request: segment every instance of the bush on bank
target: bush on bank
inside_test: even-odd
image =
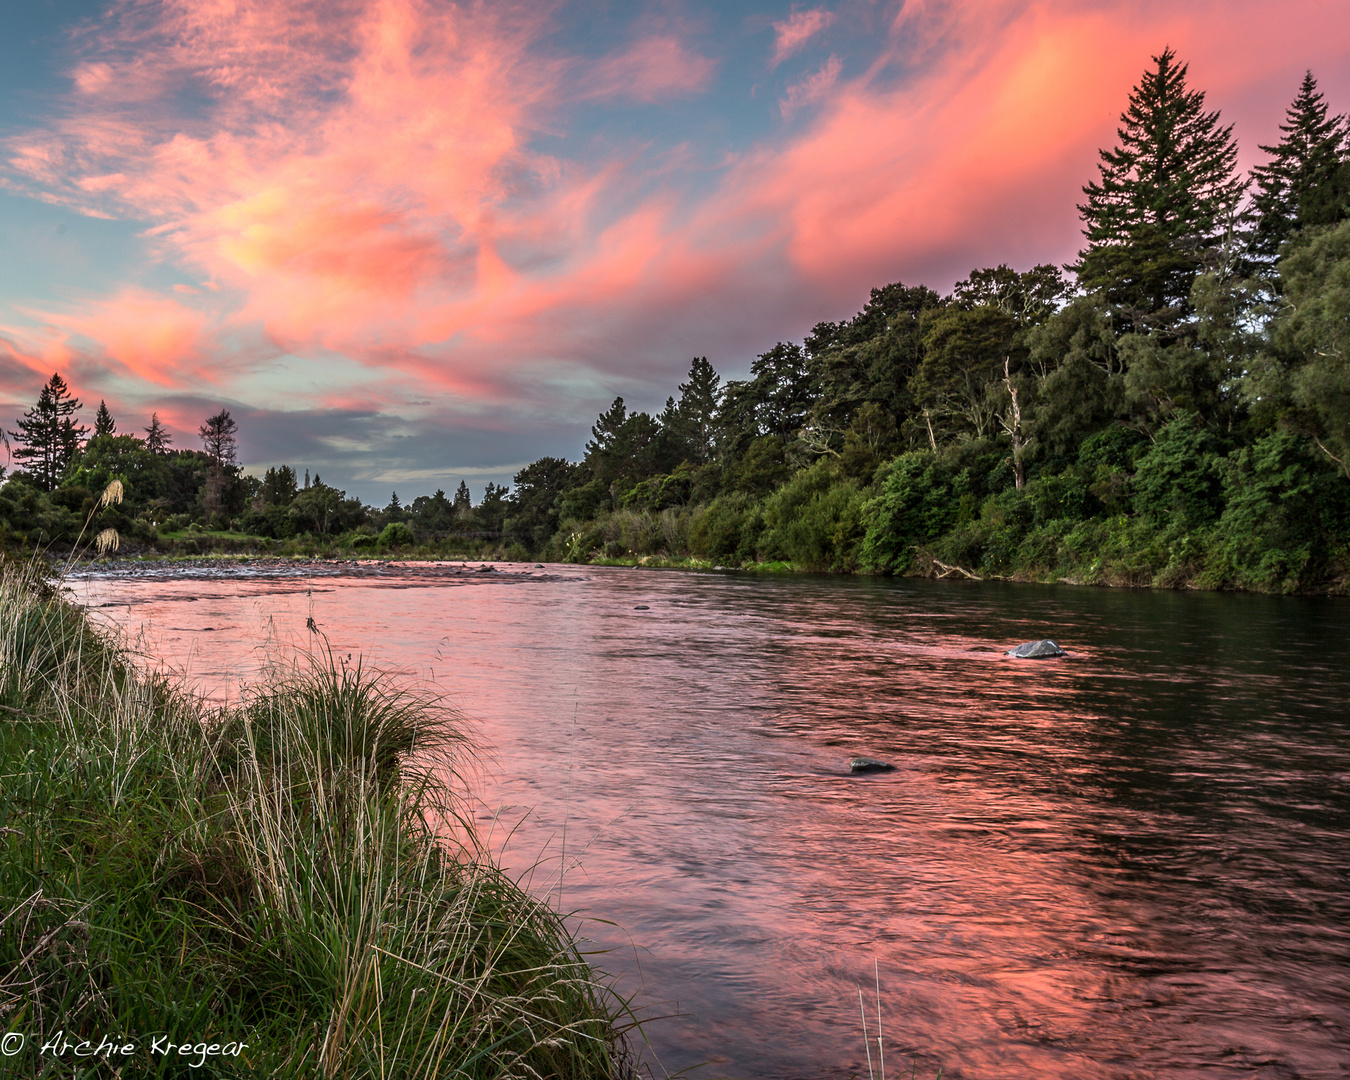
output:
[[[273,671],[234,708],[210,708],[166,680],[146,673],[27,565],[0,566],[0,1032],[23,1035],[20,1052],[4,1059],[5,1075],[114,1075],[118,1060],[83,1061],[40,1050],[44,1044],[119,1039],[136,1044],[130,1071],[136,1076],[396,1077],[625,1076],[624,1007],[588,965],[557,914],[525,893],[481,850],[451,784],[467,751],[461,727],[435,702],[408,695],[358,667],[329,662],[304,670]],[[153,1054],[154,1041],[234,1048],[236,1057]]]

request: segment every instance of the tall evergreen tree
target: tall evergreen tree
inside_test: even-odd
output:
[[[98,411],[96,415],[93,436],[96,437],[115,434],[115,421],[106,405],[106,401],[101,399]]]
[[[198,430],[207,453],[218,467],[223,468],[235,465],[237,454],[237,423],[232,419],[228,410],[222,409],[221,412],[208,418]]]
[[[472,507],[471,494],[466,481],[461,480],[452,504],[455,515],[461,517],[468,514]]]
[[[172,436],[164,427],[158,419],[157,413],[152,413],[151,423],[146,429],[146,448],[154,453],[166,453],[172,441]]]
[[[13,456],[26,464],[40,489],[47,491],[54,490],[76,452],[87,429],[75,423],[73,417],[82,403],[72,396],[67,385],[58,373],[54,373],[41,390],[37,403],[17,421],[18,430],[8,432],[17,445]]]
[[[1199,271],[1220,261],[1228,232],[1232,229],[1244,184],[1235,174],[1237,148],[1231,126],[1219,127],[1219,113],[1204,111],[1204,92],[1186,89],[1187,64],[1178,64],[1171,48],[1153,58],[1155,65],[1132,90],[1118,130],[1119,146],[1100,152],[1100,180],[1082,188],[1088,200],[1079,206],[1087,242],[1075,268],[1081,287],[1090,292],[1102,292],[1111,303],[1119,306],[1125,328],[1169,329],[1186,314],[1187,297]]]
[[[672,452],[677,459],[701,463],[706,462],[713,454],[721,395],[720,378],[706,357],[696,357],[691,364],[688,380],[678,386],[680,396],[678,402],[671,397],[660,419],[663,430],[672,444]]]
[[[1257,189],[1252,201],[1251,216],[1255,225],[1250,252],[1259,261],[1269,265],[1278,257],[1281,244],[1307,225],[1332,224],[1346,215],[1344,190],[1335,191],[1346,155],[1346,117],[1328,116],[1328,107],[1311,72],[1307,71],[1294,100],[1286,111],[1286,122],[1278,126],[1283,135],[1277,145],[1259,147],[1272,159],[1251,170]]]

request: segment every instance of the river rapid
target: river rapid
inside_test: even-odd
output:
[[[174,565],[74,575],[72,593],[206,693],[233,698],[268,656],[317,641],[310,618],[334,649],[438,692],[464,713],[492,754],[476,784],[482,826],[509,866],[570,913],[620,987],[648,1015],[646,1059],[655,1071],[694,1068],[693,1077],[840,1077],[868,1074],[858,990],[862,989],[874,1071],[878,1007],[887,1076],[1051,1080],[1241,1077],[1343,1079],[1350,1074],[1350,612],[1347,601],[979,583],[751,575],[581,567],[316,564],[207,570]],[[1047,636],[1070,652],[1059,660],[1013,661],[1002,650]],[[896,771],[854,777],[849,758],[883,757]]]

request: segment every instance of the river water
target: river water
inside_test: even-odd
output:
[[[77,595],[211,694],[235,696],[269,649],[305,644],[310,617],[337,650],[433,687],[467,715],[493,754],[478,784],[483,822],[508,864],[577,918],[604,967],[649,1015],[647,1062],[700,1077],[866,1077],[860,987],[873,1040],[879,1006],[887,1076],[959,1078],[1342,1078],[1350,1076],[1350,611],[1345,601],[1015,585],[801,577],[499,564],[495,571],[421,565],[170,570],[93,574],[70,582]],[[1071,653],[1061,660],[1014,661],[1002,649],[1051,636]],[[850,776],[851,756],[874,755],[898,766],[888,774]]]

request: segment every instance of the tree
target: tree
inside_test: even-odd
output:
[[[1324,456],[1350,478],[1350,220],[1329,229],[1317,230],[1303,242],[1296,243],[1277,266],[1283,284],[1286,307],[1273,326],[1272,337],[1277,355],[1254,380],[1253,397],[1286,400],[1293,406],[1283,418],[1285,424],[1310,438]]]
[[[923,361],[923,344],[926,322],[946,303],[937,293],[923,285],[909,287],[899,282],[871,290],[868,304],[848,322],[818,324],[805,340],[810,372],[809,418],[801,426],[809,428],[809,440],[820,446],[837,446],[857,409],[866,401],[876,402],[898,422],[909,416],[914,406],[909,383]]]
[[[199,435],[203,442],[205,451],[218,467],[222,469],[236,465],[237,447],[237,424],[232,419],[228,410],[222,409],[220,413],[208,418],[199,429]]]
[[[710,460],[714,450],[717,416],[721,397],[720,378],[706,357],[697,357],[692,361],[687,381],[679,385],[679,400],[669,399],[665,410],[660,419],[664,435],[671,444],[671,454],[677,460],[686,460],[700,464]]]
[[[559,526],[559,500],[564,491],[576,480],[580,467],[561,458],[544,457],[528,465],[513,477],[514,489],[511,496],[512,512],[505,525],[507,530],[521,535],[534,550],[542,549]]]
[[[298,486],[295,470],[286,464],[279,467],[269,467],[264,475],[260,493],[265,504],[275,506],[289,506],[297,494]]]
[[[157,413],[152,413],[151,425],[145,429],[147,436],[145,441],[147,449],[154,453],[166,453],[172,441],[172,436],[163,426],[158,419]]]
[[[912,381],[912,390],[930,445],[936,450],[939,438],[965,432],[982,439],[993,435],[999,404],[998,393],[1007,360],[1019,347],[1017,327],[1013,318],[995,306],[984,305],[968,310],[953,306],[933,317],[924,339],[925,357]]]
[[[804,423],[811,403],[811,378],[806,350],[800,344],[779,342],[772,349],[758,356],[751,366],[752,379],[728,381],[722,394],[718,418],[718,449],[724,460],[735,463],[757,438],[774,436],[780,445],[792,439]]]
[[[1286,122],[1278,126],[1283,135],[1277,145],[1259,147],[1272,159],[1251,171],[1257,187],[1249,213],[1255,224],[1250,250],[1256,259],[1270,266],[1279,255],[1281,244],[1308,225],[1332,224],[1345,216],[1345,188],[1335,191],[1345,158],[1346,118],[1328,116],[1328,108],[1310,71],[1306,73],[1296,97],[1286,111]]]
[[[500,534],[508,505],[507,500],[508,490],[506,486],[487,482],[482,501],[478,509],[478,516],[483,529],[488,532]]]
[[[1100,150],[1100,183],[1091,182],[1083,188],[1087,201],[1079,206],[1087,242],[1075,267],[1080,285],[1088,292],[1101,292],[1122,310],[1123,328],[1172,329],[1187,313],[1187,302],[1193,282],[1201,269],[1218,265],[1245,185],[1234,175],[1237,150],[1231,127],[1219,127],[1219,113],[1204,111],[1204,93],[1186,88],[1187,64],[1177,64],[1174,52],[1166,48],[1131,92],[1117,132],[1120,143],[1114,150]]]
[[[86,430],[71,419],[81,406],[80,401],[72,396],[67,385],[58,373],[54,373],[42,389],[37,403],[17,421],[18,430],[7,433],[18,444],[13,456],[29,465],[29,470],[40,490],[53,491],[78,449]]]
[[[983,305],[995,307],[1007,314],[1023,329],[1042,324],[1056,312],[1068,296],[1070,290],[1058,266],[1043,263],[1022,274],[1003,263],[997,267],[972,271],[968,277],[955,285],[953,298],[959,306],[969,309]]]
[[[95,420],[93,435],[95,437],[114,435],[116,424],[106,405],[106,401],[101,399]]]
[[[661,448],[659,444],[660,428],[655,419],[643,412],[628,413],[622,397],[616,397],[610,408],[600,415],[592,429],[593,439],[587,442],[585,462],[594,477],[608,485],[638,477],[647,477],[657,471]]]
[[[462,479],[452,502],[454,516],[458,518],[466,517],[472,509],[471,494],[466,482]]]

